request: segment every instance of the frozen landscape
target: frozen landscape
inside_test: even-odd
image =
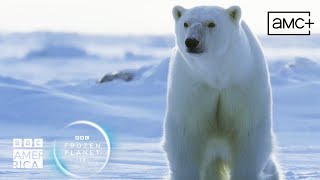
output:
[[[0,34],[0,179],[63,179],[67,178],[64,174],[60,173],[50,155],[52,143],[57,136],[59,129],[76,120],[83,119],[95,122],[102,126],[110,136],[112,149],[110,161],[106,168],[99,174],[89,179],[162,179],[168,171],[166,164],[165,157],[160,145],[165,107],[166,83],[170,53],[174,43],[174,37],[168,36],[94,36],[74,34],[37,32],[22,34]],[[302,179],[313,180],[320,179],[320,34],[311,36],[259,37],[268,61],[272,84],[274,104],[274,127],[277,137],[277,155],[281,163],[286,179],[291,180]],[[17,169],[12,169],[12,138],[45,138],[45,154],[44,168],[31,170]],[[124,72],[133,77],[127,81],[119,79],[98,83],[107,74],[107,79],[112,80],[120,72]]]

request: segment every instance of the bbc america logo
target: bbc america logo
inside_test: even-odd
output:
[[[13,168],[43,168],[43,139],[13,139]]]

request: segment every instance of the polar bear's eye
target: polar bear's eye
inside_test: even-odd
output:
[[[209,29],[210,28],[211,28],[215,27],[215,23],[211,22],[208,24]]]
[[[185,29],[186,28],[189,26],[188,23],[185,22],[184,25]]]

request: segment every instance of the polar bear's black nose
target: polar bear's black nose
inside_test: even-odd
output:
[[[193,38],[187,38],[185,41],[185,45],[191,50],[195,49],[198,45],[199,43],[199,41],[197,39]]]

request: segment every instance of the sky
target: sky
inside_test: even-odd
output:
[[[294,0],[249,0],[185,0],[0,0],[0,32],[21,32],[44,31],[73,32],[91,34],[127,34],[131,35],[156,34],[173,34],[174,30],[174,23],[171,12],[174,5],[181,5],[187,8],[199,5],[218,5],[226,8],[232,5],[238,5],[242,8],[243,18],[249,25],[253,31],[259,34],[266,34],[267,30],[267,11],[272,11],[279,10],[283,11],[287,10],[296,11],[311,11],[311,18],[316,22],[312,28],[312,32],[320,33],[320,13],[318,4],[318,0],[306,0],[302,1]]]

